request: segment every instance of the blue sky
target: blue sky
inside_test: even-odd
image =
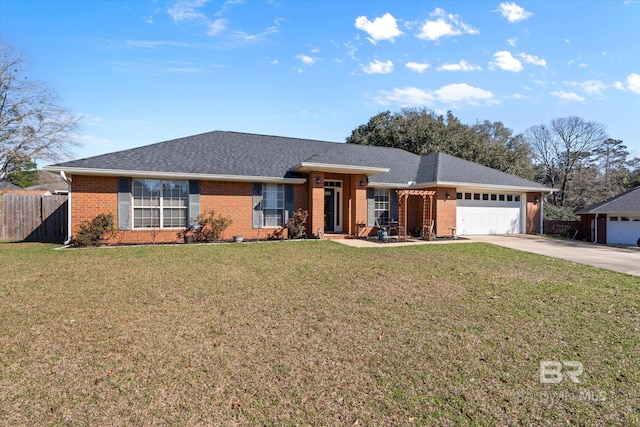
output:
[[[29,58],[31,78],[45,81],[58,92],[62,104],[82,117],[82,130],[74,157],[85,157],[214,130],[226,130],[336,141],[344,141],[352,130],[382,110],[399,111],[403,107],[425,107],[440,113],[450,110],[469,125],[479,120],[501,121],[517,133],[555,118],[575,115],[605,124],[611,137],[623,140],[633,153],[640,156],[640,2],[634,1],[368,1],[298,1],[290,0],[70,1],[0,0],[0,37]]]

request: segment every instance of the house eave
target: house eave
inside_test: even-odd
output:
[[[412,184],[408,183],[404,184],[400,183],[394,183],[374,182],[370,182],[368,185],[369,188],[388,188],[392,189],[401,188],[412,188]]]
[[[410,187],[418,189],[434,187],[449,187],[473,190],[502,191],[534,192],[548,193],[552,193],[559,190],[545,187],[520,186],[493,184],[485,184],[464,182],[434,181],[435,182],[422,183],[418,183]]]
[[[333,164],[309,162],[303,162],[290,170],[297,172],[327,172],[332,173],[355,174],[375,175],[389,172],[389,168],[374,167],[368,166],[361,166],[347,165]]]
[[[632,215],[630,216],[637,215],[637,211],[627,209],[623,210],[613,209],[609,209],[603,210],[598,209],[594,210],[585,211],[583,210],[576,212],[576,215]]]
[[[304,184],[307,178],[294,178],[278,177],[214,174],[189,173],[179,172],[125,170],[115,169],[103,169],[89,168],[67,167],[45,166],[42,170],[52,172],[63,172],[68,176],[79,175],[102,176],[122,176],[138,178],[163,178],[214,181],[237,182],[261,182],[291,184]]]

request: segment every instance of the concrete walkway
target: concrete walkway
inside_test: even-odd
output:
[[[529,252],[566,260],[636,276],[640,276],[640,250],[631,248],[625,249],[576,241],[556,239],[530,235],[484,235],[482,236],[469,236],[472,241],[489,243],[522,251]]]

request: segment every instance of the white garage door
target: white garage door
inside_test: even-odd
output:
[[[521,233],[521,208],[520,195],[489,194],[467,193],[458,193],[456,217],[457,215],[457,235],[506,234],[517,234]]]
[[[607,233],[607,244],[630,245],[635,246],[640,238],[640,216],[634,215],[608,216]]]

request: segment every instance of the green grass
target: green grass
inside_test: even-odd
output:
[[[11,425],[307,425],[640,425],[640,346],[640,282],[638,278],[479,243],[364,249],[356,249],[329,242],[308,242],[140,247],[55,251],[52,245],[0,243],[0,424]],[[539,363],[543,360],[574,360],[585,364],[581,383],[539,384]]]

